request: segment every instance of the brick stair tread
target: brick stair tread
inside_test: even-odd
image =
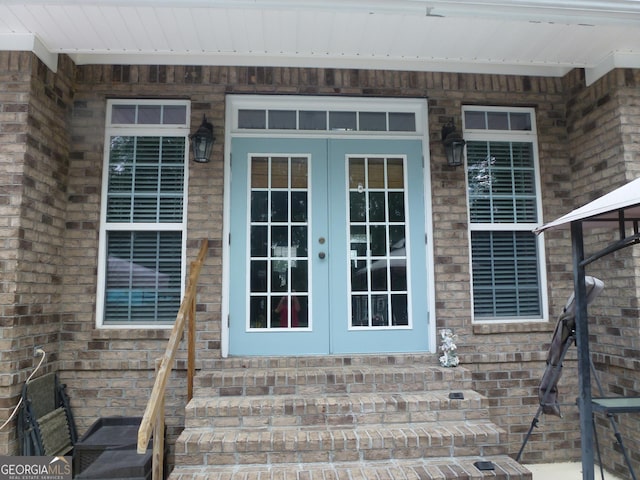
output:
[[[473,390],[456,389],[421,392],[409,392],[391,393],[367,392],[348,394],[328,394],[316,396],[300,395],[283,395],[271,397],[261,396],[195,397],[186,407],[196,415],[199,410],[205,415],[217,415],[221,416],[311,413],[340,413],[356,411],[401,411],[431,409],[435,408],[448,409],[485,408],[482,403],[486,398]],[[453,391],[463,393],[464,399],[450,399],[449,395]]]
[[[387,461],[304,464],[248,465],[226,467],[222,466],[177,466],[171,474],[169,480],[336,480],[447,480],[460,479],[469,480],[489,478],[496,480],[532,480],[532,475],[525,467],[506,455],[498,455],[489,457],[468,457],[421,459],[403,459]],[[495,470],[482,471],[474,466],[475,461],[492,461]]]
[[[280,393],[292,393],[286,391],[286,387],[302,389],[306,393],[312,393],[316,387],[319,394],[323,387],[329,390],[333,388],[337,391],[372,391],[385,392],[439,390],[447,388],[455,389],[470,388],[472,380],[470,371],[464,368],[447,368],[416,363],[416,364],[384,365],[358,365],[318,367],[246,368],[232,368],[203,372],[196,376],[195,383],[196,394],[208,395],[210,389],[218,389],[221,395],[240,395],[275,394],[274,389],[285,389]]]
[[[472,446],[500,445],[505,431],[490,421],[470,422],[451,421],[447,422],[363,426],[359,427],[327,429],[276,427],[261,429],[223,429],[195,428],[185,429],[180,436],[177,443],[183,445],[187,454],[193,450],[199,453],[223,453],[257,451],[262,452],[293,452],[319,450],[346,450],[353,449],[362,450],[382,448],[393,448],[464,447],[469,441]]]
[[[211,426],[217,428],[234,428],[263,426],[327,424],[327,426],[343,424],[379,423],[390,423],[460,419],[476,419],[488,417],[485,397],[472,390],[455,390],[464,395],[464,399],[449,399],[450,390],[440,391],[394,393],[374,393],[368,392],[348,394],[328,394],[312,396],[304,395],[201,397],[195,397],[188,405],[186,411],[185,426],[190,427]]]
[[[203,367],[208,370],[234,369],[248,369],[265,368],[269,369],[284,368],[320,368],[350,366],[370,366],[381,367],[389,365],[396,366],[419,364],[433,366],[439,366],[439,353],[415,353],[379,354],[338,355],[269,356],[229,357],[206,361]]]

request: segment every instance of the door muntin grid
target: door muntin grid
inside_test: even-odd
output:
[[[349,278],[350,298],[349,329],[411,328],[409,312],[409,287],[407,237],[406,156],[350,156],[348,160],[348,220],[350,273]]]
[[[249,237],[250,248],[249,265],[249,304],[248,331],[271,331],[302,330],[311,328],[309,314],[310,308],[309,215],[310,201],[309,157],[302,155],[252,155],[250,159],[250,182]]]

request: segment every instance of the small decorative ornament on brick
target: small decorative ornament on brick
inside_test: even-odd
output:
[[[451,329],[441,329],[440,332],[441,342],[440,350],[443,354],[438,358],[442,367],[456,367],[459,363],[459,359],[457,355],[457,347],[455,343],[457,339],[457,335],[455,335]]]

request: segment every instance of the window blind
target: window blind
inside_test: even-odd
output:
[[[474,313],[475,317],[491,318],[518,317],[539,318],[541,314],[541,304],[539,284],[538,256],[537,239],[532,232],[493,232],[475,231],[471,235],[473,270],[473,285]]]
[[[107,130],[109,141],[105,159],[106,176],[104,212],[101,239],[104,259],[100,269],[103,289],[98,306],[99,321],[102,325],[127,326],[169,325],[174,322],[180,305],[182,292],[185,234],[185,210],[187,140],[189,129],[187,122],[189,115],[188,102],[174,101],[141,100],[137,102],[127,101],[111,101]]]
[[[112,231],[108,233],[107,246],[107,269],[105,315],[110,323],[131,323],[136,324],[153,322],[158,323],[171,323],[175,320],[181,300],[181,272],[182,232]]]

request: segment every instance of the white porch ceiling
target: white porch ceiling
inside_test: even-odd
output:
[[[616,67],[640,67],[640,0],[599,1],[595,0],[544,1],[540,0],[145,0],[1,0],[0,5],[0,50],[31,50],[55,71],[58,54],[67,54],[78,64],[159,64],[329,67],[562,76],[574,68],[584,68],[588,84]]]

